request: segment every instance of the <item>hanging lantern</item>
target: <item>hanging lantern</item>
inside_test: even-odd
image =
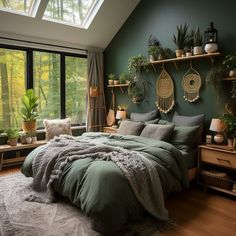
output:
[[[205,32],[205,51],[208,53],[212,53],[217,52],[218,48],[218,32],[214,27],[214,25],[212,21]]]

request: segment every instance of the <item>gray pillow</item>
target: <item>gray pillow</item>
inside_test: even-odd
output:
[[[130,119],[134,121],[144,121],[142,122],[153,120],[157,118],[158,116],[158,110],[154,110],[146,113],[131,113],[130,115]]]
[[[195,126],[189,127],[191,126],[175,126],[172,135],[170,139],[170,143],[177,147],[179,149],[187,152],[193,149],[194,139],[198,132],[198,130],[200,126]]]
[[[171,136],[172,132],[174,128],[174,125],[163,125],[151,124],[147,124],[142,131],[143,132],[139,135],[141,136],[151,138],[158,140],[164,141],[168,141]]]
[[[173,123],[166,120],[160,119],[158,122],[158,124],[163,125],[173,125],[171,124],[175,125]]]
[[[195,137],[194,142],[193,144],[197,146],[201,144],[202,144],[202,136],[204,123],[205,115],[203,114],[201,114],[193,116],[184,116],[180,115],[176,112],[175,111],[173,118],[172,117],[172,122],[177,126],[194,126],[198,125],[200,126],[198,130],[198,132]]]
[[[203,125],[205,117],[205,115],[203,114],[201,114],[193,116],[184,116],[180,115],[176,112],[175,111],[173,118],[172,117],[172,122],[177,126],[194,126],[199,125],[199,126]]]
[[[144,123],[146,124],[158,124],[158,121],[161,119],[157,118],[153,120],[149,120]]]
[[[118,129],[117,133],[123,135],[136,135],[138,136],[141,132],[144,126],[144,123],[140,122],[133,121],[129,120],[123,120],[120,125]]]

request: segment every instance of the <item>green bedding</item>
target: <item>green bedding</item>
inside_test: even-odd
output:
[[[128,220],[133,220],[140,219],[143,213],[143,209],[138,201],[129,185],[128,181],[116,164],[111,161],[94,160],[91,158],[85,158],[66,164],[60,177],[54,187],[57,192],[69,199],[74,204],[81,208],[87,214],[93,219],[93,228],[104,233],[111,233],[120,230]],[[157,170],[161,179],[162,187],[165,196],[167,196],[172,192],[179,191],[184,187],[188,187],[187,172],[187,167],[181,152],[172,145],[168,143],[138,136],[127,136],[99,133],[87,133],[76,138],[79,140],[93,140],[93,142],[122,147],[131,150],[137,151],[150,160]],[[44,146],[35,149],[28,155],[22,167],[22,173],[26,176],[32,176],[32,163],[34,158]]]

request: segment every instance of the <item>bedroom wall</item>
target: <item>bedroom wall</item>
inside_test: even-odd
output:
[[[236,50],[236,32],[234,28],[235,14],[235,0],[228,0],[223,3],[212,0],[205,1],[203,0],[196,1],[192,0],[187,1],[181,0],[142,0],[123,26],[113,39],[105,51],[105,84],[107,84],[107,74],[111,73],[120,74],[124,71],[127,71],[128,58],[141,53],[147,56],[147,44],[150,33],[158,38],[163,47],[168,47],[174,50],[176,49],[172,40],[173,34],[176,34],[176,25],[187,23],[189,27],[194,29],[198,24],[203,35],[210,22],[213,21],[216,29],[218,30],[219,40],[219,50],[224,54],[231,53]],[[214,89],[205,83],[205,78],[212,65],[208,59],[193,60],[193,66],[201,74],[203,85],[200,92],[201,99],[195,103],[189,103],[183,99],[183,92],[181,84],[182,77],[189,68],[189,62],[180,62],[177,71],[172,63],[166,64],[166,68],[174,80],[176,105],[173,109],[184,115],[193,115],[202,113],[206,114],[207,120],[207,125],[212,117],[220,115],[224,110],[224,103],[229,97],[230,83],[225,81],[219,96],[215,93]],[[128,113],[133,112],[146,112],[155,109],[156,94],[155,89],[156,81],[161,71],[160,65],[155,72],[145,73],[144,78],[150,83],[148,95],[143,103],[139,104],[130,103],[127,93],[122,94],[118,88],[115,89],[116,95],[116,105],[122,105],[127,107]],[[106,88],[107,104],[109,107],[111,90]],[[163,118],[170,120],[174,112],[163,116]]]

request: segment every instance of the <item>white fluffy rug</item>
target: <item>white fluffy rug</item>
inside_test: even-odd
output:
[[[9,175],[0,177],[0,236],[77,236],[99,236],[103,235],[91,229],[90,219],[83,214],[78,208],[74,206],[64,199],[62,198],[56,203],[47,204],[24,201],[25,196],[28,196],[31,190],[31,186],[32,178],[27,178],[20,173]],[[141,223],[132,224],[128,225],[124,231],[118,234],[120,236],[157,236],[160,228],[160,222],[150,216]]]

